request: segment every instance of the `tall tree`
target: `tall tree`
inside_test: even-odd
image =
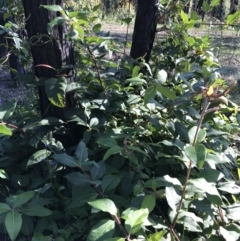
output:
[[[132,45],[130,54],[132,58],[135,58],[144,57],[145,61],[148,62],[150,58],[150,56],[154,41],[156,32],[157,21],[156,20],[157,9],[156,5],[158,1],[156,0],[138,0],[137,7],[137,12],[136,16],[133,36],[132,41]]]
[[[49,11],[40,5],[56,5],[63,6],[63,0],[39,0],[35,1],[23,0],[23,4],[26,20],[26,28],[28,33],[28,37],[31,45],[31,49],[35,70],[35,75],[39,78],[53,78],[52,83],[58,85],[60,81],[59,76],[64,76],[69,84],[75,80],[75,70],[74,68],[75,62],[73,45],[70,41],[66,39],[67,27],[65,24],[55,25],[50,35],[49,32],[48,23],[56,17],[60,16],[60,12]],[[73,95],[68,94],[65,99],[66,104],[66,108],[59,108],[49,102],[44,86],[40,86],[39,90],[40,108],[42,117],[49,116],[57,117],[62,120],[65,120],[65,110],[76,105]],[[72,135],[76,134],[76,131],[72,129]]]

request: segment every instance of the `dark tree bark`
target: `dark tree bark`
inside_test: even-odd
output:
[[[48,65],[57,70],[62,70],[61,75],[65,77],[69,83],[75,81],[76,73],[74,68],[75,64],[74,51],[72,43],[65,38],[67,31],[67,25],[58,25],[53,27],[51,35],[48,34],[48,24],[54,17],[60,16],[59,12],[48,11],[40,5],[58,5],[62,6],[64,0],[23,0],[23,4],[26,20],[27,18],[26,27],[30,43],[35,69],[35,75],[39,78],[45,77],[46,78],[57,78],[59,74],[51,68],[43,67],[37,67],[37,65]],[[66,97],[66,108],[58,108],[50,103],[45,92],[45,86],[39,86],[40,109],[42,117],[50,116],[59,118],[60,119],[66,121],[65,115],[65,111],[72,107],[76,107],[76,104],[72,94],[68,94]],[[74,123],[68,125],[72,138],[63,138],[64,140],[58,136],[58,138],[61,142],[69,147],[77,142],[81,134]],[[73,143],[72,140],[76,140]]]
[[[51,36],[48,33],[47,27],[49,22],[54,18],[61,14],[55,12],[51,12],[40,6],[43,5],[58,5],[62,6],[63,0],[39,0],[35,1],[23,0],[24,11],[27,20],[26,24],[26,28],[28,33],[28,37],[30,41],[32,54],[34,63],[34,67],[35,66],[43,64],[48,65],[52,67],[57,70],[61,70],[65,66],[75,66],[74,50],[71,42],[65,39],[65,35],[67,32],[66,25],[58,25],[53,28]],[[44,87],[39,87],[40,106],[41,114],[45,116],[54,116],[64,120],[64,114],[62,108],[58,108],[50,104],[46,95]],[[35,67],[35,74],[38,78],[45,77],[50,78],[57,77],[57,73],[53,69],[45,67]],[[75,70],[70,67],[68,69],[60,73],[65,75],[69,83],[75,81]],[[69,100],[67,102],[67,106],[72,106],[76,104]]]
[[[234,14],[238,9],[239,5],[238,7],[239,3],[239,0],[230,0],[230,14]]]
[[[7,34],[1,34],[0,37],[0,58],[4,58],[2,57],[6,56],[6,46],[5,48],[6,43],[5,36]],[[0,13],[0,25],[4,26],[5,24],[5,20],[4,22],[3,15],[5,13],[1,12]]]
[[[137,14],[136,17],[133,36],[132,41],[132,45],[130,54],[132,58],[136,59],[140,57],[144,57],[145,61],[148,62],[150,58],[150,56],[154,41],[156,32],[156,28],[157,24],[156,19],[157,8],[156,6],[157,0],[138,0]]]

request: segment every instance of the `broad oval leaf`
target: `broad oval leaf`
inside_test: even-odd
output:
[[[19,233],[22,225],[22,215],[17,212],[12,211],[8,213],[5,219],[5,226],[11,240],[14,241]]]
[[[147,218],[148,216],[148,210],[146,209],[141,209],[139,210],[131,210],[126,218],[125,223],[125,227],[128,233],[133,234],[140,230],[143,223]]]
[[[109,149],[108,150],[105,154],[103,158],[104,161],[108,159],[109,157],[110,156],[121,152],[122,148],[119,146],[114,146]]]
[[[59,12],[63,11],[62,7],[59,5],[40,5],[43,7],[49,10],[50,11],[59,11]]]
[[[48,216],[52,214],[52,213],[53,212],[48,209],[36,204],[29,204],[25,206],[21,209],[21,211],[22,213],[28,216],[34,216],[43,217]]]
[[[156,84],[156,87],[157,91],[161,93],[162,95],[171,100],[174,100],[176,97],[175,93],[167,88],[160,85]]]
[[[121,177],[117,175],[105,175],[102,179],[101,187],[103,192],[103,193],[111,190],[115,188],[120,183]]]
[[[166,186],[165,189],[165,193],[168,204],[171,208],[172,210],[176,211],[177,209],[177,207],[181,199],[181,195],[180,195],[178,190],[175,187],[171,186],[170,187]]]
[[[203,167],[206,157],[206,149],[204,145],[202,144],[198,144],[194,146],[189,146],[185,148],[185,153],[190,160],[191,161],[200,169]]]
[[[112,238],[113,235],[115,231],[115,222],[112,220],[101,220],[100,222],[91,229],[87,239],[87,241],[105,241],[110,238]]]
[[[107,198],[103,199],[99,199],[94,201],[88,202],[89,205],[104,212],[107,212],[114,216],[117,215],[117,209],[113,201],[109,199],[105,199]]]
[[[64,108],[66,104],[65,101],[65,97],[67,86],[67,81],[65,77],[60,77],[62,78],[54,79],[56,78],[51,78],[45,81],[45,91],[48,98],[51,103],[56,106],[62,108]]]
[[[157,83],[160,84],[164,84],[167,80],[167,72],[166,71],[162,69],[163,70],[158,71],[157,76]]]
[[[45,161],[48,156],[50,156],[51,153],[52,152],[46,149],[41,149],[43,150],[40,150],[36,152],[30,157],[28,161],[27,166],[28,167],[32,165],[34,165],[40,162]]]
[[[79,186],[83,186],[91,184],[92,182],[86,175],[82,174],[79,172],[72,172],[74,173],[70,173],[66,175],[65,174],[65,179],[66,177],[68,181],[75,185]]]
[[[79,162],[81,163],[85,162],[88,158],[88,153],[86,145],[82,140],[78,145],[76,149],[75,153],[77,157]]]
[[[148,209],[149,214],[154,208],[156,204],[156,197],[153,195],[146,195],[143,200],[141,204],[141,209]]]
[[[11,199],[13,208],[15,208],[21,206],[21,205],[26,203],[27,202],[34,196],[35,192],[33,191],[29,191],[25,192],[15,196],[12,196]]]
[[[197,126],[195,126],[191,128],[188,133],[189,139],[192,144],[193,144],[195,136],[196,135],[196,137],[195,143],[194,144],[202,142],[205,138],[206,136],[206,131],[202,129],[199,128],[197,135],[196,134],[197,131]]]
[[[70,167],[78,167],[78,164],[76,158],[68,155],[66,153],[63,153],[59,154],[55,154],[51,157],[56,161],[57,161],[57,162]]]
[[[150,86],[146,91],[144,97],[144,104],[146,105],[149,101],[152,97],[154,99],[156,95],[156,87],[154,86]]]
[[[0,214],[10,211],[11,209],[8,204],[4,203],[0,203]]]
[[[0,123],[0,134],[11,136],[12,134],[11,128],[10,130],[8,127],[7,128],[5,124]]]
[[[106,167],[104,162],[102,161],[99,162],[95,164],[97,165],[93,165],[93,167],[91,169],[91,177],[93,181],[96,180],[100,179],[105,173]]]

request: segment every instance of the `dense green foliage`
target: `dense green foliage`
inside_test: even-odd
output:
[[[221,69],[213,53],[208,35],[202,38],[189,35],[187,30],[193,27],[198,21],[194,16],[191,20],[180,8],[175,10],[170,32],[166,37],[155,44],[150,64],[146,64],[143,60],[133,60],[130,56],[121,54],[122,43],[108,36],[99,36],[100,24],[95,23],[98,7],[77,12],[66,13],[60,6],[44,6],[52,11],[62,11],[62,16],[51,21],[50,27],[66,21],[71,26],[69,36],[75,43],[77,54],[79,81],[68,85],[64,77],[49,80],[41,79],[37,81],[31,72],[20,77],[27,87],[45,85],[46,93],[52,105],[65,109],[66,93],[74,92],[79,106],[65,111],[66,120],[62,120],[50,116],[40,119],[32,110],[36,100],[32,100],[25,109],[14,102],[5,103],[0,106],[0,172],[1,183],[0,190],[5,197],[0,204],[0,235],[8,235],[11,240],[54,241],[72,241],[76,240],[101,241],[146,240],[150,241],[179,240],[217,240],[238,241],[240,236],[240,189],[239,185],[240,173],[237,153],[230,145],[239,128],[240,117],[237,105],[226,98],[231,87],[220,77]],[[55,136],[62,135],[69,139],[68,126],[73,122],[83,127],[83,139],[67,150]]]

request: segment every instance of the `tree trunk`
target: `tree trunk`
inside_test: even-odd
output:
[[[71,41],[66,40],[65,36],[67,32],[67,25],[57,25],[53,27],[51,35],[48,32],[48,24],[54,17],[60,16],[60,12],[52,12],[40,6],[43,5],[58,5],[62,6],[64,0],[23,0],[23,4],[25,15],[27,20],[26,25],[28,36],[31,46],[31,50],[35,68],[35,75],[39,78],[45,77],[46,78],[57,78],[60,70],[61,70],[61,75],[65,77],[69,83],[73,82],[75,79],[76,72],[74,68],[75,64],[74,51]],[[50,116],[58,118],[66,122],[65,111],[71,107],[76,105],[72,94],[68,94],[66,97],[66,108],[58,108],[50,103],[45,92],[45,87],[40,85],[39,89],[40,109],[42,117]],[[80,133],[76,132],[76,125],[70,124],[69,123],[71,135],[75,140],[74,144],[75,144]],[[46,67],[36,65],[49,65],[56,70]],[[63,144],[64,140],[60,140]],[[65,143],[69,141],[66,139]],[[69,138],[64,137],[65,139]]]
[[[132,58],[136,59],[142,56],[145,60],[147,62],[149,61],[151,52],[153,45],[155,37],[157,22],[156,24],[156,19],[157,7],[155,6],[158,1],[156,0],[138,0],[137,14],[136,17],[133,36],[132,41],[132,45],[130,54]]]
[[[238,9],[239,5],[238,7],[239,1],[237,0],[230,0],[230,5],[231,3],[230,8],[230,14],[234,14]]]
[[[60,73],[65,75],[69,83],[75,81],[75,70],[71,66],[75,66],[74,52],[73,47],[71,42],[65,39],[66,29],[66,25],[56,25],[52,30],[51,37],[48,33],[48,23],[54,18],[61,14],[55,12],[51,12],[40,6],[43,5],[58,5],[62,6],[62,0],[39,0],[35,1],[23,0],[24,11],[27,20],[26,27],[31,45],[31,49],[35,68],[35,75],[39,78],[44,77],[48,78],[57,77],[57,72],[51,68],[43,67],[35,67],[38,65],[48,65],[57,70],[61,70],[63,67],[70,66],[65,71]],[[40,108],[42,116],[54,116],[64,120],[64,116],[63,109],[51,105],[45,93],[44,87],[40,87],[39,90],[40,104]],[[68,100],[67,105],[71,106],[75,104]]]

